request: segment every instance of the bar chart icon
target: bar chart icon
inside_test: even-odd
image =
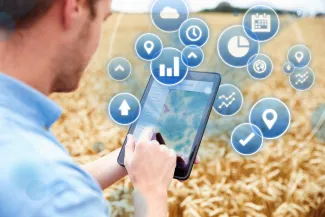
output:
[[[164,64],[160,64],[159,67],[159,73],[160,77],[166,77],[164,76],[171,77],[179,77],[180,75],[180,58],[178,57],[174,57],[174,68],[167,68],[166,70],[166,65]]]
[[[188,71],[188,69],[187,65],[183,62],[182,57],[182,52],[179,50],[174,48],[168,47],[166,49],[165,47],[159,57],[151,62],[150,69],[152,75],[155,79],[158,82],[164,85],[168,86],[172,86],[177,84],[183,81],[187,75]]]

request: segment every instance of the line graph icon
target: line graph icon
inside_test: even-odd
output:
[[[297,74],[296,77],[298,77],[303,78],[307,76],[309,72],[307,71],[303,74]]]
[[[241,109],[243,102],[243,98],[242,94],[238,88],[233,85],[229,84],[225,84],[220,86],[214,105],[214,110],[219,114],[223,116],[231,116],[236,114]]]
[[[310,72],[307,71],[303,74],[298,74],[296,75],[297,81],[295,84],[297,85],[298,84],[304,84],[307,80],[309,78],[308,73]]]
[[[306,77],[302,79],[297,79],[299,80],[295,83],[298,84],[302,84],[306,82],[308,78],[308,76],[306,76]]]
[[[228,97],[227,97],[224,95],[220,96],[219,99],[223,99],[228,100],[232,98],[235,94],[235,92],[234,92]]]
[[[296,69],[296,71],[290,74],[290,82],[291,84],[296,90],[301,91],[308,90],[313,84],[315,80],[315,76],[313,71],[308,67],[301,69]]]
[[[224,106],[228,108],[228,107],[232,105],[232,103],[237,99],[234,97],[236,94],[234,91],[230,96],[226,97],[225,95],[220,96],[219,98],[219,100],[222,99],[226,100],[224,101],[223,101],[219,107],[220,108],[224,107]]]

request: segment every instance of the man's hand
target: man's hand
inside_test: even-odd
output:
[[[175,150],[169,149],[165,146],[159,144],[156,140],[150,141],[153,133],[152,129],[146,129],[141,136],[137,144],[136,143],[132,135],[128,135],[127,142],[125,149],[125,165],[131,180],[135,188],[141,192],[145,196],[149,196],[153,194],[166,194],[169,186],[173,178],[175,170],[176,164],[176,155]]]
[[[130,178],[136,190],[141,194],[145,201],[144,208],[146,214],[141,216],[152,217],[163,217],[167,216],[168,209],[167,204],[167,190],[173,178],[176,166],[176,154],[174,150],[170,149],[163,145],[161,146],[156,140],[150,141],[153,134],[153,129],[146,129],[141,136],[137,144],[136,143],[132,135],[128,135],[127,142],[125,149],[125,162],[124,162]]]
[[[120,166],[117,162],[117,158],[120,152],[120,149],[119,149],[112,152],[105,156],[100,159],[83,166],[98,182],[102,188],[103,189],[105,189],[113,184],[128,174],[125,168]],[[200,163],[200,159],[198,156],[195,161],[195,165]]]

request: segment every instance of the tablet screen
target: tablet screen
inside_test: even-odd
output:
[[[156,133],[160,132],[167,146],[175,150],[181,161],[178,160],[178,167],[186,167],[189,162],[190,156],[191,155],[195,138],[200,129],[202,119],[209,104],[213,90],[214,82],[193,80],[185,80],[181,83],[172,87],[165,86],[153,80],[153,82],[139,118],[133,132],[135,139],[139,138],[142,131],[148,127],[152,127]]]

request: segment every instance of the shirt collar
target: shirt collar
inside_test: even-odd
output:
[[[20,81],[6,75],[0,72],[0,107],[3,107],[30,120],[35,122],[43,127],[49,128],[61,117],[62,111],[60,107],[53,101],[38,91]]]

